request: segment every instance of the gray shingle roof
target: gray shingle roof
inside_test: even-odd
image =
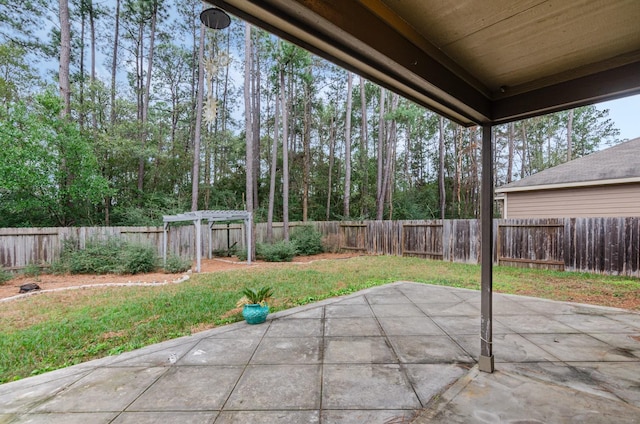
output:
[[[502,186],[497,189],[498,192],[508,189],[530,187],[534,190],[536,186],[558,185],[574,183],[635,178],[640,178],[640,138],[631,140],[591,154],[542,171],[514,182]]]

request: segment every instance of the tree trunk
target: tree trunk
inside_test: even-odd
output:
[[[245,163],[246,179],[245,183],[246,211],[253,213],[254,209],[253,198],[253,124],[251,92],[252,49],[251,25],[245,21],[245,53],[244,86],[245,125],[246,151],[246,159]],[[252,245],[248,247],[247,257],[253,259],[255,256],[255,237],[252,237]]]
[[[70,100],[71,96],[70,83],[70,69],[71,47],[71,38],[70,17],[69,13],[68,0],[59,0],[60,39],[60,52],[59,75],[59,85],[60,93],[63,103],[63,108],[61,111],[61,117],[69,117],[71,108]]]
[[[384,199],[382,195],[383,189],[383,165],[384,158],[385,122],[384,118],[385,112],[385,105],[386,91],[382,86],[380,90],[379,112],[378,135],[377,161],[376,206],[376,220],[382,220],[384,205]]]
[[[395,119],[391,120],[387,143],[385,163],[383,173],[383,180],[379,213],[381,220],[383,215],[385,201],[388,201],[390,208],[390,216],[392,216],[392,208],[391,204],[392,200],[392,183],[393,179],[392,175],[395,168],[395,147],[397,140],[397,123]],[[396,93],[393,93],[391,103],[391,115],[397,110],[399,97]]]
[[[439,116],[439,170],[438,175],[439,189],[440,211],[440,218],[445,220],[446,214],[446,199],[445,176],[445,148],[444,125],[444,117]]]
[[[187,154],[191,146],[191,142],[195,139],[195,124],[194,113],[197,113],[198,81],[198,76],[199,64],[198,67],[192,66],[190,89],[189,128],[189,133],[187,137],[185,137],[184,152]],[[192,49],[191,53],[192,57],[192,63],[195,64],[199,62],[199,53],[201,26],[199,19],[192,19],[193,24],[190,28],[191,43]],[[199,2],[200,4],[194,2],[192,7],[193,7],[192,17],[195,17],[202,9],[207,7],[205,2]]]
[[[59,14],[61,33],[59,75],[60,92],[63,102],[63,107],[60,114],[63,119],[70,119],[71,107],[70,100],[71,96],[70,85],[70,66],[71,44],[70,20],[68,4],[68,0],[59,0]],[[67,162],[64,151],[61,151],[60,167],[62,178],[59,182],[62,194],[61,199],[61,204],[65,206],[65,211],[60,221],[64,225],[71,224],[69,213],[70,207],[72,206],[69,192],[74,176],[68,172]]]
[[[277,167],[277,160],[279,136],[280,114],[280,103],[277,95],[275,101],[274,124],[274,132],[272,145],[270,177],[269,196],[268,206],[267,227],[267,241],[272,244],[273,241],[273,220],[274,210]]]
[[[347,89],[347,98],[345,124],[345,172],[344,195],[344,203],[343,216],[347,219],[350,215],[350,202],[351,180],[351,126],[352,104],[352,83],[353,77],[351,72],[348,72]]]
[[[153,10],[152,14],[148,54],[147,63],[147,69],[144,93],[143,114],[143,121],[146,123],[148,119],[148,115],[150,98],[151,81],[152,77],[153,63],[155,39],[158,13],[158,5],[157,0],[153,0]]]
[[[84,1],[82,1],[80,7],[81,20],[80,31],[80,45],[79,68],[79,80],[78,101],[79,105],[78,110],[78,124],[81,131],[84,130],[85,110],[84,104],[85,74],[84,64],[85,46],[84,39],[85,41],[85,32],[86,22],[85,13],[86,13]]]
[[[304,98],[304,122],[303,145],[303,152],[304,156],[303,161],[303,187],[302,218],[303,222],[307,222],[308,218],[309,189],[310,179],[310,166],[311,156],[310,152],[311,134],[311,92],[312,70],[311,64],[308,65],[309,80],[303,84],[305,93]]]
[[[253,170],[252,174],[253,182],[253,205],[254,209],[259,209],[258,186],[260,153],[261,111],[261,105],[260,101],[261,93],[261,79],[259,59],[259,55],[257,50],[254,52],[252,47],[252,53],[255,55],[252,58],[252,66],[254,70],[252,74],[252,99],[253,107],[252,120],[253,146]],[[257,46],[253,43],[253,47]]]
[[[414,179],[410,172],[410,163],[412,158],[411,145],[411,127],[413,121],[409,120],[406,125],[405,134],[405,147],[403,166],[404,181],[408,189],[410,189],[414,186],[413,181]]]
[[[204,89],[204,62],[205,34],[205,27],[202,23],[200,26],[200,33],[198,55],[198,85],[196,95],[196,116],[194,132],[193,149],[192,180],[192,194],[191,211],[198,211],[199,189],[200,163],[201,139]]]
[[[231,61],[229,60],[226,65],[225,68],[224,83],[222,104],[221,111],[227,111],[227,105],[229,88],[229,72]],[[226,133],[227,127],[227,113],[223,113],[221,117],[221,129],[223,133]],[[231,39],[230,35],[230,31],[227,31],[226,34],[227,39],[226,52],[227,57],[231,57],[230,52],[230,43]]]
[[[471,139],[470,152],[472,162],[471,171],[471,181],[467,203],[470,205],[473,212],[473,217],[477,219],[480,215],[480,202],[478,196],[481,190],[480,183],[479,162],[481,162],[481,158],[479,158],[479,154],[482,150],[477,147],[482,144],[480,129],[482,127],[472,127],[470,135]],[[493,151],[496,151],[495,146],[495,137],[493,137]]]
[[[367,216],[368,214],[367,202],[369,182],[368,175],[368,154],[367,109],[365,87],[364,78],[360,77],[360,89],[361,111],[361,136],[360,153],[361,157],[360,164],[362,173],[361,196],[361,205],[360,212],[361,216]]]
[[[154,48],[158,9],[157,1],[154,1],[152,14],[147,67],[145,86],[143,94],[144,95],[142,103],[142,126],[141,137],[142,155],[139,160],[138,181],[138,191],[142,194],[144,186],[145,166],[146,158],[144,153],[144,149],[146,145],[148,113],[149,108],[151,81],[153,64]]]
[[[528,145],[526,127],[526,121],[522,120],[521,123],[522,145],[522,151],[521,168],[520,179],[525,178],[526,174],[527,167],[526,166],[528,150]]]
[[[571,109],[568,111],[567,132],[567,161],[571,161],[572,159],[572,147],[573,125],[574,111],[575,110]]]
[[[114,36],[113,53],[111,67],[111,84],[110,97],[111,95],[110,103],[111,107],[110,114],[110,123],[112,127],[115,125],[116,119],[116,88],[117,66],[117,59],[119,40],[119,32],[120,10],[120,0],[116,0],[115,22],[114,29]]]
[[[95,83],[96,79],[96,45],[95,22],[95,13],[92,0],[88,0],[89,12],[90,35],[91,43],[91,72],[90,76],[91,88],[92,118],[92,127],[94,131],[97,130],[97,118],[99,109],[96,104],[96,99],[95,95],[96,91]]]
[[[116,91],[117,69],[117,58],[119,43],[120,8],[120,0],[116,0],[114,32],[113,53],[111,67],[110,107],[110,116],[109,120],[111,129],[110,130],[114,132],[115,128],[117,114],[116,113]],[[106,196],[104,201],[105,205],[105,225],[110,225],[110,212],[111,196]],[[105,154],[104,162],[107,163],[108,156]]]
[[[456,205],[456,218],[460,218],[461,214],[461,186],[462,180],[461,176],[462,168],[462,128],[458,125],[454,125],[454,148],[456,160],[456,164],[454,174],[454,193]]]
[[[508,124],[508,157],[507,170],[506,183],[512,182],[513,178],[513,165],[514,157],[515,135],[515,124],[516,123],[512,122]]]
[[[330,123],[329,146],[329,158],[328,181],[327,199],[326,210],[326,220],[328,221],[330,218],[331,203],[332,187],[332,179],[333,167],[335,159],[335,118],[332,113]]]
[[[289,152],[288,147],[288,105],[286,100],[284,70],[281,69],[280,76],[280,91],[281,97],[282,117],[283,135],[282,133],[283,151],[282,157],[283,189],[283,236],[285,241],[289,241],[289,179],[288,156]]]
[[[253,113],[251,94],[252,49],[251,26],[249,23],[245,23],[245,58],[244,81],[245,124],[246,154],[245,170],[246,174],[246,184],[245,188],[246,210],[249,212],[253,212],[253,146]]]

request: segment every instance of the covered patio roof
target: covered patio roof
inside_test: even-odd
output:
[[[492,169],[492,126],[570,108],[640,93],[640,2],[636,0],[486,0],[480,1],[404,0],[207,0],[206,1],[387,88],[464,126],[482,125],[483,129],[482,156],[481,227],[482,300],[479,369],[492,372],[494,368],[492,349],[492,247],[493,190]]]
[[[640,93],[640,3],[636,0],[517,0],[449,1],[435,0],[206,0],[231,13],[357,73],[465,126],[496,124]]]

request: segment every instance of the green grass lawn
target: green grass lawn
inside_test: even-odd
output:
[[[275,292],[271,311],[281,310],[327,298],[351,293],[365,288],[401,280],[474,289],[480,289],[480,266],[387,256],[370,256],[342,260],[320,261],[309,264],[286,264],[273,268],[239,270],[197,275],[183,284],[151,287],[100,288],[49,293],[1,304],[0,311],[0,382],[7,382],[104,356],[115,354],[243,319],[235,305],[244,287],[272,286]],[[640,279],[587,274],[554,272],[496,266],[494,270],[494,291],[622,307],[640,310]]]

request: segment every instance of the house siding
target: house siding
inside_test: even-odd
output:
[[[640,216],[640,184],[623,184],[619,185],[601,186],[547,190],[508,192],[504,193],[505,197],[505,218],[539,218],[574,217],[601,217]]]

